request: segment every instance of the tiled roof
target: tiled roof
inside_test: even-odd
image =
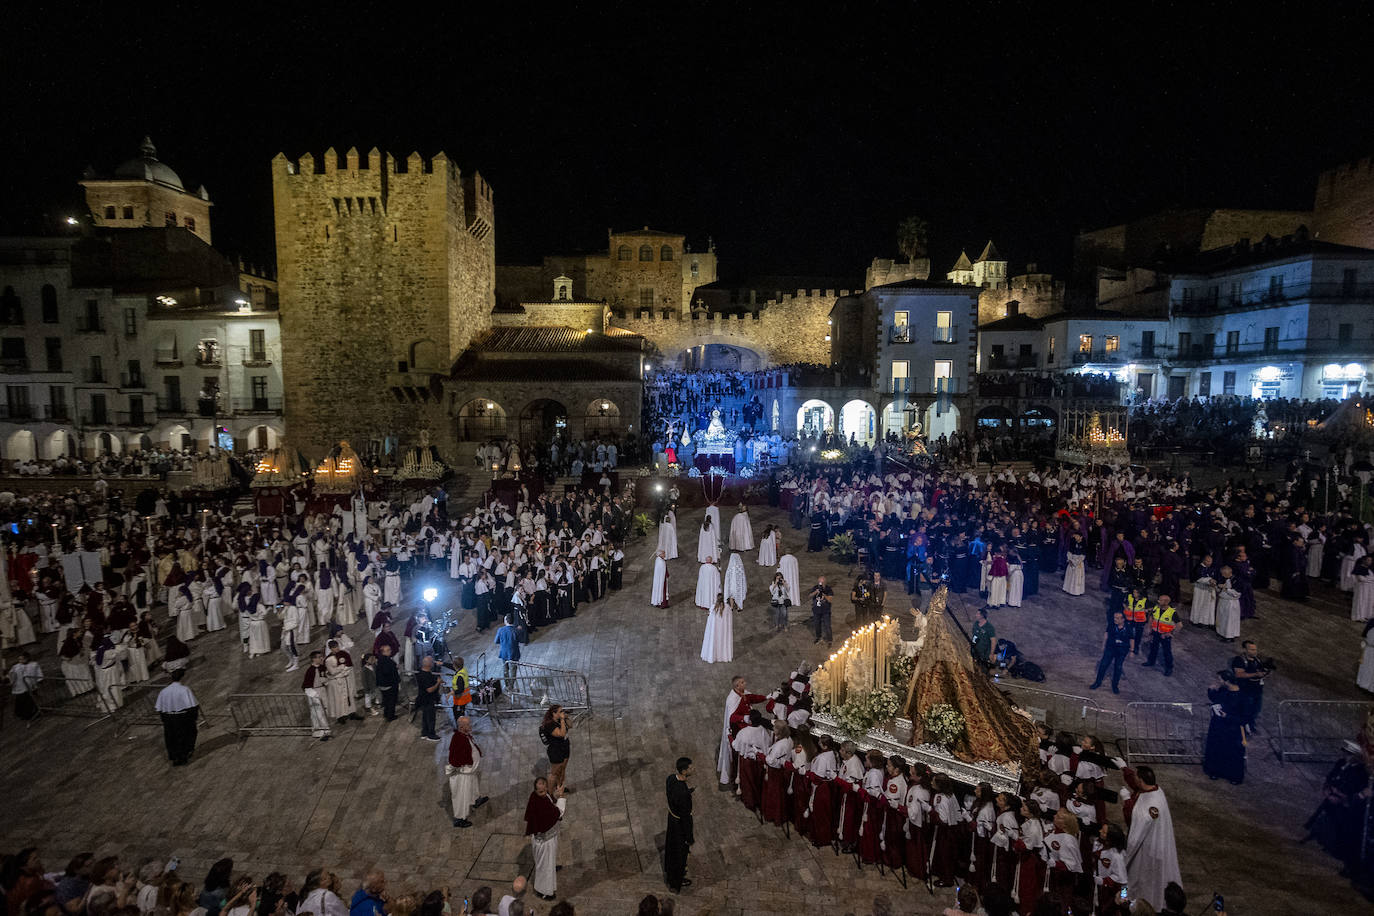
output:
[[[971,272],[972,268],[972,264],[967,255],[966,251],[961,251],[960,255],[953,267],[952,271],[966,270]]]
[[[977,260],[977,262],[991,261],[998,261],[1002,260],[992,241],[990,239],[982,253]]]
[[[653,230],[646,226],[640,230],[634,230],[618,232],[613,231],[611,235],[615,237],[674,237],[685,238],[685,234],[671,231]]]
[[[556,326],[526,326],[488,329],[470,348],[478,352],[489,351],[524,353],[579,353],[639,351],[644,339],[638,335],[594,333],[588,334],[584,329]]]
[[[458,380],[508,381],[517,382],[541,380],[554,381],[640,381],[637,371],[628,367],[616,367],[590,361],[570,359],[531,359],[527,360],[490,359],[472,361],[455,368],[451,378]]]

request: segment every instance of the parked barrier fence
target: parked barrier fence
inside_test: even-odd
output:
[[[243,694],[231,695],[228,699],[229,710],[234,722],[234,727],[241,737],[256,736],[310,736],[312,731],[309,701],[304,692],[285,694]]]
[[[486,707],[489,714],[496,718],[502,714],[541,713],[552,705],[560,705],[572,715],[585,714],[590,715],[592,710],[590,693],[586,676],[580,672],[519,662],[507,663],[500,678],[502,695]]]
[[[1362,731],[1367,717],[1374,712],[1374,702],[1309,700],[1286,700],[1279,703],[1278,728],[1279,753],[1282,761],[1332,761],[1340,758],[1344,742],[1352,740]]]
[[[1093,735],[1106,740],[1120,739],[1126,735],[1125,713],[1098,707],[1090,698],[1027,687],[1001,679],[996,685],[998,689],[1008,694],[1017,705],[1029,713],[1036,722],[1043,722],[1056,731],[1064,731],[1076,735]]]
[[[71,679],[45,674],[40,682],[30,682],[29,688],[34,697],[41,715],[54,715],[87,718],[102,721],[111,715],[112,706],[108,697],[98,693],[93,679]]]
[[[1128,704],[1126,719],[1126,755],[1132,764],[1143,762],[1201,762],[1210,715],[1210,705],[1205,703],[1133,702]]]

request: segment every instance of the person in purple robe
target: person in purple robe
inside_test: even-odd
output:
[[[1106,552],[1103,558],[1103,571],[1100,584],[1100,590],[1105,591],[1109,590],[1109,580],[1115,557],[1119,555],[1124,555],[1126,559],[1126,564],[1128,568],[1133,566],[1135,561],[1135,550],[1130,541],[1126,540],[1125,531],[1117,531],[1113,540],[1107,545]]]
[[[1237,548],[1236,556],[1231,563],[1233,574],[1233,585],[1238,593],[1241,619],[1253,619],[1257,617],[1253,577],[1253,568],[1247,557],[1246,548],[1242,546]]]

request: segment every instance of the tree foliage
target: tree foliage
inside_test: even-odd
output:
[[[903,219],[899,224],[897,232],[898,249],[911,261],[925,257],[928,253],[929,231],[929,223],[924,217],[912,215]]]

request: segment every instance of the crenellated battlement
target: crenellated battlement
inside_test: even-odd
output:
[[[306,151],[293,159],[280,152],[272,159],[273,173],[305,179],[313,176],[362,177],[364,173],[374,176],[400,176],[445,175],[452,180],[462,180],[461,169],[441,151],[428,158],[415,151],[404,157],[382,152],[375,147],[362,154],[354,147],[341,154],[332,146],[319,155]],[[480,191],[487,199],[491,199],[491,187],[474,172],[480,183]]]
[[[1316,203],[1318,207],[1331,203],[1343,196],[1353,193],[1367,193],[1370,185],[1374,180],[1374,157],[1366,157],[1350,163],[1345,163],[1320,173],[1317,180]]]

